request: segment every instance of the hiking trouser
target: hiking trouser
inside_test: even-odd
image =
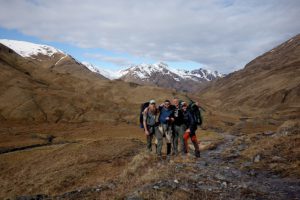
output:
[[[159,124],[158,130],[155,135],[157,140],[157,151],[158,155],[161,155],[162,148],[163,142],[163,137],[165,136],[166,141],[167,145],[167,154],[168,156],[171,152],[172,133],[172,131],[171,126],[170,126],[166,124],[161,124],[160,126]]]
[[[147,150],[152,151],[152,144],[153,136],[155,136],[155,134],[157,131],[156,129],[158,128],[154,126],[147,126],[148,132],[149,130],[149,136],[148,134],[146,138],[147,140]]]
[[[185,132],[183,137],[184,139],[184,148],[185,146],[184,151],[186,153],[188,153],[188,138],[190,137],[195,149],[195,155],[196,157],[200,157],[200,151],[196,135],[195,134],[195,130],[190,130],[190,132]]]
[[[184,140],[183,136],[185,132],[186,128],[187,127],[183,124],[181,125],[174,125],[173,134],[173,151],[176,155],[178,152],[178,138],[180,141],[181,147],[181,151],[184,152]]]

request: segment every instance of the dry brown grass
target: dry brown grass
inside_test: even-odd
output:
[[[66,124],[50,125],[45,124],[43,125],[33,125],[29,126],[23,125],[16,126],[8,131],[7,127],[1,127],[1,136],[5,136],[6,140],[1,143],[2,147],[6,147],[10,148],[26,146],[41,142],[45,142],[43,138],[47,138],[49,133],[54,134],[55,138],[52,145],[33,148],[4,154],[0,154],[0,167],[1,171],[0,178],[0,198],[29,194],[35,194],[42,193],[51,195],[55,195],[82,188],[94,186],[114,179],[120,175],[128,161],[144,147],[142,142],[143,136],[139,129],[134,126],[126,125],[119,125],[117,128],[112,125],[90,124]],[[65,144],[55,144],[59,141],[65,141]]]
[[[300,177],[300,135],[294,135],[292,136],[283,136],[271,138],[264,138],[252,143],[249,148],[241,153],[242,158],[241,163],[248,161],[252,161],[256,155],[261,155],[261,160],[256,163],[255,162],[253,167],[256,169],[268,170],[281,175],[284,176],[296,177]]]

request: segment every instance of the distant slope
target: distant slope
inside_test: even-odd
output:
[[[223,78],[213,82],[201,91],[201,97],[205,99],[220,109],[241,111],[247,113],[279,114],[284,117],[296,118],[300,116],[300,35],[298,35],[268,52],[258,57],[246,65],[244,69],[230,74]]]
[[[85,121],[112,122],[126,122],[135,123],[137,120],[137,113],[140,103],[153,98],[162,101],[167,98],[171,98],[174,95],[181,96],[174,91],[153,87],[146,87],[120,81],[111,81],[96,73],[92,72],[83,65],[70,56],[65,54],[60,51],[56,51],[50,54],[42,52],[25,56],[4,45],[0,41],[0,121],[26,121],[49,122],[81,122]]]

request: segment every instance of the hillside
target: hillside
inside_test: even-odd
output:
[[[201,98],[211,101],[211,104],[222,110],[231,111],[237,111],[245,115],[262,114],[267,115],[271,114],[275,117],[286,118],[299,118],[300,114],[300,35],[298,35],[258,57],[246,65],[244,69],[234,72],[223,78],[213,82],[201,91]]]
[[[175,95],[174,91],[151,87],[146,87],[121,81],[111,81],[105,78],[100,74],[92,72],[83,65],[70,56],[59,51],[55,51],[52,55],[37,51],[37,54],[25,54],[30,56],[28,57],[20,55],[2,44],[0,44],[0,64],[1,68],[0,87],[0,119],[5,120],[51,122],[75,122],[94,121],[109,122],[124,121],[136,122],[136,111],[141,103],[148,99],[155,98],[162,101]]]

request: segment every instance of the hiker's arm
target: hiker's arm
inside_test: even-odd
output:
[[[158,106],[158,110],[161,111],[163,107],[164,104],[162,104]]]
[[[169,117],[171,122],[173,122],[175,119],[174,112],[173,110]]]
[[[146,123],[147,117],[147,109],[145,109],[143,113],[143,123],[145,131],[145,134],[149,135],[149,130],[147,128],[147,121]]]

